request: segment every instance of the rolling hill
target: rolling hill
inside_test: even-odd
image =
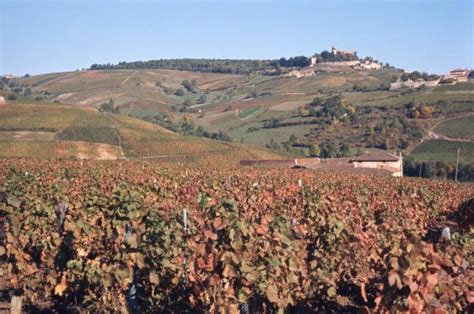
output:
[[[233,158],[237,161],[243,158],[278,158],[278,156],[265,150],[241,144],[227,143],[177,134],[156,125],[134,118],[122,115],[115,115],[104,113],[91,109],[74,107],[56,104],[36,103],[34,104],[9,104],[0,106],[0,157],[19,157],[62,158],[73,157],[83,159],[106,159],[141,158],[152,159],[156,158],[182,160],[186,158],[196,160],[203,156],[211,154],[217,157],[224,156],[229,159]]]
[[[9,88],[2,93],[6,95],[16,89],[19,97],[12,104],[32,103],[32,99],[41,99],[88,110],[100,108],[103,103],[113,100],[113,105],[122,115],[107,116],[115,120],[126,119],[126,115],[147,120],[166,127],[180,122],[185,115],[192,118],[194,124],[210,132],[224,131],[235,141],[273,149],[292,156],[307,155],[310,146],[316,144],[330,157],[353,155],[362,150],[373,149],[402,150],[406,156],[412,154],[417,162],[441,160],[452,164],[456,161],[445,157],[432,140],[443,139],[450,141],[450,147],[459,142],[470,151],[473,144],[471,135],[463,132],[474,128],[472,114],[474,106],[473,81],[436,87],[425,87],[413,89],[389,90],[390,83],[398,79],[403,72],[397,69],[385,67],[379,70],[370,70],[346,68],[330,72],[318,72],[313,76],[297,78],[287,75],[269,75],[256,71],[249,74],[230,74],[182,71],[165,69],[137,69],[95,70],[55,73],[11,79]],[[321,116],[318,112],[324,105],[310,105],[316,97],[323,101],[338,96],[346,114]],[[141,147],[121,146],[127,156],[158,155],[163,154],[161,150]],[[421,110],[422,106],[429,107],[429,116],[414,117],[409,114],[410,110]],[[80,141],[80,132],[68,130],[60,134]],[[117,137],[105,134],[109,141],[101,144],[117,146]],[[120,136],[134,138],[132,128],[127,128]],[[423,142],[422,150],[415,148]],[[432,148],[425,148],[433,143]]]

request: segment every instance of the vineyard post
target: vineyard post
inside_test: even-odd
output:
[[[455,175],[455,180],[457,183],[458,179],[458,171],[459,161],[460,151],[460,147],[458,147],[457,154],[456,164]]]
[[[11,312],[9,313],[16,314],[21,314],[22,312],[22,297],[17,296],[13,296],[11,300]]]
[[[187,208],[185,208],[183,209],[183,213],[184,229],[186,235],[187,233]]]
[[[184,231],[185,237],[187,234],[187,208],[184,208],[183,211],[183,217],[184,227]],[[186,268],[186,264],[187,260],[185,254],[183,254],[183,265],[184,271]]]

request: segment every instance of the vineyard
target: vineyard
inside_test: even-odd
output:
[[[241,168],[216,160],[206,165],[184,165],[179,163],[126,161],[106,162],[93,161],[16,159],[0,161],[0,217],[1,221],[0,258],[1,301],[8,302],[13,295],[22,296],[25,310],[33,312],[39,310],[109,312],[189,312],[296,313],[312,311],[373,312],[399,311],[449,313],[474,311],[474,226],[474,186],[439,181],[319,172],[295,169]],[[445,226],[451,227],[449,239],[439,238]]]

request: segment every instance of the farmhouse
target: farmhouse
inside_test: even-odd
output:
[[[392,172],[392,176],[403,176],[403,158],[400,152],[400,155],[393,154],[386,152],[372,152],[350,159],[349,161],[353,166],[355,168],[373,168],[386,170]]]
[[[306,69],[297,70],[293,70],[287,74],[286,75],[286,76],[299,78],[306,77],[315,76],[315,72],[314,69],[310,68],[306,68]]]
[[[317,57],[313,56],[312,56],[308,59],[310,59],[310,65],[308,66],[312,67],[315,67],[317,63]]]
[[[365,61],[366,62],[361,62],[355,66],[357,67],[355,68],[366,69],[373,69],[377,70],[382,68],[382,67],[379,63],[375,62]]]
[[[329,159],[309,158],[293,159],[271,160],[242,160],[239,164],[246,166],[256,166],[254,165],[269,167],[294,168],[295,167],[300,168],[317,169],[337,172],[371,174],[386,176],[403,176],[403,160],[401,155],[392,154],[385,152],[374,152],[351,158],[333,158]]]
[[[468,80],[469,76],[471,71],[470,71],[466,69],[455,69],[451,71],[450,71],[446,78],[447,79],[452,79],[459,82],[464,82]]]
[[[399,80],[396,82],[390,84],[390,90],[397,90],[405,87],[408,88],[418,88],[423,86],[428,87],[433,87],[437,86],[440,82],[441,81],[440,79],[428,81],[426,81],[419,79],[421,80],[414,81],[410,80],[406,81]]]

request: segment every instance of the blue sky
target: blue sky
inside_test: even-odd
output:
[[[474,42],[473,35],[473,1],[289,1],[233,1],[118,1],[104,0],[44,1],[0,0],[0,74],[34,74],[72,70],[89,67],[92,63],[115,63],[122,61],[193,57],[214,58],[261,58],[266,59],[312,54],[329,48],[333,45],[341,49],[356,49],[360,57],[368,55],[380,60],[405,69],[442,73],[457,67],[473,67]]]

